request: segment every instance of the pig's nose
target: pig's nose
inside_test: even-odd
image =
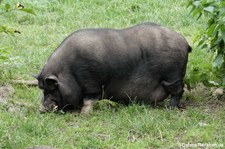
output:
[[[41,106],[39,110],[40,114],[44,114],[45,113],[48,111],[44,106]]]

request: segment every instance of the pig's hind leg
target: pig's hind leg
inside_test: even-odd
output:
[[[171,82],[163,81],[162,83],[171,96],[170,101],[170,109],[175,109],[173,108],[179,107],[180,100],[182,97],[184,91],[183,88],[184,87],[183,80],[181,79],[179,80],[178,80]]]

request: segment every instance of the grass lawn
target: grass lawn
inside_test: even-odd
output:
[[[105,102],[99,103],[92,114],[88,115],[81,115],[70,113],[55,113],[41,114],[38,112],[41,94],[38,88],[25,85],[17,85],[13,84],[14,94],[7,99],[0,99],[0,149],[22,149],[34,146],[48,146],[60,149],[89,148],[147,148],[151,149],[160,148],[164,149],[169,148],[173,149],[178,148],[192,147],[199,148],[225,148],[225,99],[218,99],[211,94],[211,89],[201,86],[191,92],[186,92],[182,101],[187,107],[184,111],[176,110],[169,110],[164,106],[158,108],[134,104],[127,106],[120,105],[109,107],[109,103]],[[50,55],[61,42],[67,36],[74,31],[81,28],[94,28],[98,27],[111,28],[125,28],[143,22],[154,22],[172,28],[184,35],[193,47],[193,51],[190,55],[188,66],[187,75],[190,75],[190,70],[197,66],[201,71],[210,66],[210,55],[199,49],[195,48],[192,41],[197,33],[204,25],[204,18],[198,21],[188,14],[190,10],[186,8],[184,1],[178,0],[100,0],[85,0],[81,1],[77,0],[51,0],[47,1],[41,0],[22,0],[21,3],[35,10],[37,16],[18,12],[11,12],[0,16],[0,24],[19,29],[22,34],[13,36],[4,34],[0,34],[0,44],[12,48],[11,52],[10,61],[0,64],[0,86],[8,84],[13,80],[27,80],[34,79],[30,76],[39,72]],[[17,0],[10,0],[10,4],[16,4]],[[1,3],[0,8],[4,7],[6,0]]]

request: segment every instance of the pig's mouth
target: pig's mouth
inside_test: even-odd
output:
[[[42,115],[42,113],[51,112],[57,112],[59,109],[59,107],[56,102],[52,101],[51,102],[51,103],[46,102],[48,103],[42,103],[44,104],[40,107],[39,111]]]
[[[60,108],[55,102],[52,102],[51,104],[52,105],[44,106],[44,104],[40,107],[39,111],[41,114],[49,112],[57,113],[55,112],[61,111],[63,113],[67,111],[69,111],[74,108],[70,105],[72,104],[67,104]]]
[[[55,106],[50,109],[43,106],[40,107],[39,111],[41,114],[49,112],[57,112],[58,110],[58,106],[57,105],[53,105]]]

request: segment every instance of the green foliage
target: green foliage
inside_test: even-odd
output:
[[[197,46],[199,47],[208,49],[209,52],[213,52],[214,53],[212,65],[213,70],[216,74],[220,80],[218,83],[225,86],[225,33],[225,1],[223,0],[211,1],[213,0],[189,0],[188,3],[188,7],[192,8],[190,13],[198,19],[203,16],[207,21],[207,23],[195,38],[194,41],[198,43]]]
[[[9,52],[10,48],[5,46],[1,46],[0,44],[0,52],[1,56],[0,54],[0,60],[3,60],[4,61],[8,59],[8,55],[11,54]]]
[[[0,8],[0,17],[5,17],[3,18],[7,19],[7,15],[9,15],[9,12],[16,11],[21,11],[35,15],[34,10],[29,8],[25,8],[24,5],[23,5],[19,3],[16,5],[15,6],[11,5],[8,3],[2,4],[1,2],[3,1],[0,1],[0,6],[3,5],[5,6],[1,7]],[[1,63],[4,62],[9,61],[10,53],[10,49],[12,49],[6,46],[0,45],[0,61]],[[8,34],[13,35],[17,33],[17,34],[21,34],[21,32],[16,29],[12,28],[9,27],[5,25],[0,23],[0,33],[4,33]],[[2,66],[0,64],[0,66],[1,68]]]
[[[25,8],[24,5],[23,5],[19,3],[14,7],[8,3],[4,4],[4,7],[1,7],[0,15],[7,18],[7,16],[3,16],[3,15],[8,13],[12,11],[21,11],[35,15],[35,14],[34,10],[29,8]],[[19,33],[21,32],[17,30],[12,28],[9,28],[1,24],[0,25],[0,33],[5,32],[3,33],[12,34]]]
[[[199,48],[195,48],[191,54],[195,55],[197,56],[193,57],[192,56],[189,58],[188,69],[185,76],[185,83],[189,89],[195,88],[200,82],[204,84],[206,86],[214,86],[219,84],[216,81],[215,83],[216,77],[212,69],[212,58],[209,58],[214,54],[210,54],[205,52]]]

